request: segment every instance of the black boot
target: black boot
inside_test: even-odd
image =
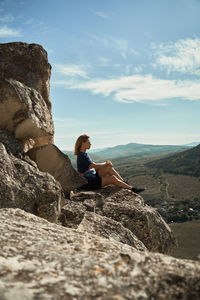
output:
[[[144,189],[146,188],[138,188],[132,187],[132,190],[133,192],[138,194],[146,190]]]

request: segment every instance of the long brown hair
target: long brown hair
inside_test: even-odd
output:
[[[90,137],[88,135],[84,134],[80,136],[79,136],[75,144],[74,153],[74,155],[78,155],[78,153],[79,153],[83,142],[86,142]]]

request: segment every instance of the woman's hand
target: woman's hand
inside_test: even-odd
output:
[[[108,165],[113,166],[112,162],[108,160],[106,160],[105,165]]]

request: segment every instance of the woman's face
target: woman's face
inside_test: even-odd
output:
[[[82,147],[86,149],[90,149],[91,145],[91,143],[89,139],[87,141],[82,143]]]

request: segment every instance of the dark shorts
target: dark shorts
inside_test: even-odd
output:
[[[81,189],[88,190],[95,190],[101,188],[102,181],[100,175],[99,177],[98,172],[95,173],[97,174],[86,174],[83,176],[87,179],[88,183],[85,185],[81,187]]]

